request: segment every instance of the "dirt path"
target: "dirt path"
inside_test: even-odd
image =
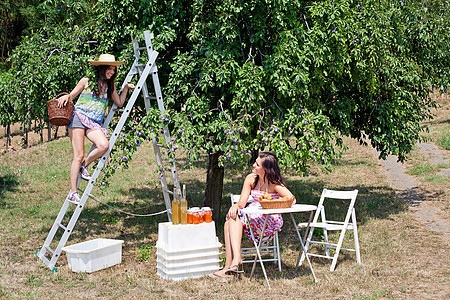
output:
[[[397,162],[397,156],[390,156],[385,160],[380,160],[380,163],[384,169],[390,186],[396,191],[397,196],[405,201],[409,206],[410,211],[413,212],[416,220],[422,222],[425,226],[431,230],[441,233],[446,240],[450,240],[450,227],[447,221],[439,216],[439,208],[435,207],[430,201],[424,201],[427,197],[420,188],[421,184],[414,176],[407,174],[403,165]],[[447,163],[446,151],[439,149],[436,145],[429,143],[418,143],[420,153],[426,157],[431,164],[438,165]],[[449,176],[450,169],[441,169],[438,174],[440,175]],[[376,150],[375,153],[378,157]]]

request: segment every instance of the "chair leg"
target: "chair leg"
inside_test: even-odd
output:
[[[335,267],[337,263],[337,261],[342,245],[346,230],[345,226],[341,231],[339,239],[337,246],[335,250],[335,255],[334,253],[332,264],[330,268],[330,271],[334,271]]]
[[[324,240],[326,244],[324,245],[325,247],[326,256],[328,256],[329,258],[330,255],[328,243],[329,243],[328,237],[328,233],[326,228],[323,228],[324,238]]]
[[[357,228],[356,217],[355,211],[353,208],[352,217],[353,229],[355,246],[355,250],[357,262],[359,264],[361,264],[360,254],[359,243]]]
[[[274,263],[278,263],[278,267],[280,272],[282,271],[281,266],[281,258],[279,246],[278,232],[276,232],[275,235],[274,240],[276,244],[276,256],[273,257],[277,259],[278,260]]]

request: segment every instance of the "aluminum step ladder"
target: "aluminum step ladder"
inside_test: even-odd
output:
[[[144,32],[145,47],[140,47],[136,39],[132,40],[135,59],[123,83],[119,93],[123,90],[124,86],[130,82],[136,74],[139,78],[134,90],[125,108],[121,110],[114,104],[110,110],[102,126],[106,128],[108,127],[116,112],[121,112],[122,114],[109,140],[109,148],[105,154],[99,159],[97,166],[81,197],[81,201],[75,208],[67,224],[63,224],[63,220],[66,215],[71,215],[68,212],[70,205],[75,205],[68,201],[70,194],[69,192],[41,249],[36,251],[35,255],[41,259],[47,267],[51,269],[52,273],[57,270],[56,265],[58,259],[71,233],[96,182],[125,123],[140,92],[143,96],[147,113],[150,108],[150,99],[156,99],[158,107],[162,114],[165,110],[156,65],[157,51],[153,50],[152,43],[153,35],[148,31]],[[160,148],[165,146],[157,141],[154,137],[152,141],[157,163],[160,170],[171,170],[173,180],[173,184],[179,191],[180,185],[174,160],[169,168],[164,168]],[[164,172],[162,172],[160,178],[169,221],[171,221],[171,207],[170,194],[174,194],[168,188]],[[146,81],[150,74],[153,82],[155,97],[150,97]],[[170,144],[170,133],[168,127],[163,127],[165,145]],[[148,58],[148,62],[145,64],[140,63],[141,57],[141,51],[147,51]],[[59,229],[63,231],[61,238],[57,241],[56,235]],[[52,243],[57,244],[56,248],[51,248]],[[77,184],[79,187],[80,181],[80,177]],[[91,152],[95,147],[94,145]]]

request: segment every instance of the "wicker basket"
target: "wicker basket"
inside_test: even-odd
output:
[[[259,200],[259,202],[261,205],[263,209],[273,209],[290,208],[293,204],[295,200],[295,196],[293,196],[290,198],[286,197],[274,200],[269,200],[265,199],[263,200]]]
[[[72,117],[74,106],[75,105],[71,102],[73,101],[68,101],[66,106],[62,107],[58,107],[58,98],[63,95],[67,95],[69,93],[60,93],[53,99],[47,102],[47,106],[48,110],[49,118],[50,123],[57,126],[65,126],[69,125]]]

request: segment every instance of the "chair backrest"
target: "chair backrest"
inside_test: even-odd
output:
[[[319,216],[321,216],[321,221],[324,222],[326,221],[324,206],[324,202],[326,198],[333,199],[350,200],[345,219],[345,223],[347,224],[354,209],[354,206],[358,192],[358,190],[356,189],[352,191],[340,191],[323,189],[322,193],[313,222],[316,223],[318,220]]]
[[[240,198],[240,195],[237,195],[231,194],[231,203],[232,205],[238,202]]]

